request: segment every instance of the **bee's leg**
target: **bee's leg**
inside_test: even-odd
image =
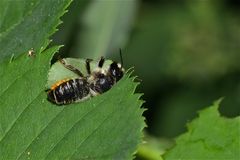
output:
[[[100,62],[99,60],[98,67],[101,68],[102,68],[105,61],[104,57],[101,57]]]
[[[86,59],[85,63],[86,61],[86,69],[88,74],[90,75],[91,74],[91,70],[90,63],[92,60],[93,59]]]
[[[73,72],[81,77],[85,77],[84,76],[81,71],[74,67],[74,66],[67,64],[66,63],[63,59],[60,59],[59,62],[66,68]]]
[[[48,92],[52,89],[46,89],[43,91]]]

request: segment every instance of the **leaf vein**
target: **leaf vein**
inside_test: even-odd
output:
[[[97,104],[94,108],[89,111],[78,120],[68,131],[68,133],[67,131],[64,135],[55,145],[48,153],[46,156],[46,159],[48,157],[50,153],[54,150],[54,147],[55,149],[57,145],[65,138],[67,134],[69,134],[70,131],[79,123],[80,123],[83,118],[87,116],[87,115],[95,110],[97,106],[105,101],[105,99],[102,100],[102,101]]]
[[[82,157],[79,159],[96,159],[106,157],[114,154],[118,152],[119,152],[119,150],[121,150],[125,149],[125,150],[129,148],[130,147],[123,147],[123,148],[113,152],[111,153],[109,153],[104,155],[92,157]],[[95,133],[102,124],[104,124],[103,122],[109,119],[111,117],[109,116],[93,131],[82,143],[81,143],[69,158],[70,159],[74,156],[74,152],[75,154],[76,152],[81,146],[84,142],[86,140],[93,134]],[[130,114],[126,120],[127,123],[128,121],[131,116]],[[115,109],[110,115],[114,114],[116,111]],[[134,108],[129,107],[130,110]],[[126,112],[129,113],[129,111]]]
[[[31,101],[31,102],[27,104],[27,105],[24,109],[15,120],[10,126],[8,130],[7,128],[7,130],[3,136],[0,140],[0,144],[2,142],[7,135],[8,133],[9,135],[9,132],[14,125],[19,119],[21,116],[33,102],[40,96],[41,92]]]
[[[4,91],[1,92],[3,93],[0,93],[0,97],[2,97],[5,92],[18,80],[23,77],[30,71],[32,70],[30,69],[29,69],[15,79],[8,85]]]
[[[23,154],[24,153],[25,153],[31,144],[35,141],[37,137],[43,133],[47,128],[49,124],[55,120],[59,115],[59,114],[63,112],[65,108],[63,108],[59,113],[55,115],[51,121],[46,125],[44,127],[42,130],[43,131],[38,132],[40,133],[38,134],[37,135],[30,143],[22,153],[21,152],[17,158],[18,160]]]
[[[74,154],[78,149],[79,148],[80,148],[83,143],[88,139],[89,139],[89,137],[95,133],[99,128],[99,127],[103,125],[105,121],[107,121],[116,110],[112,111],[98,126],[84,139],[75,150],[70,156],[69,159],[71,159]]]

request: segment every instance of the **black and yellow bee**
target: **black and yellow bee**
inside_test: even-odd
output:
[[[112,88],[113,85],[122,78],[124,73],[124,69],[122,65],[122,57],[121,60],[121,64],[113,61],[109,64],[104,65],[105,59],[102,57],[99,61],[96,68],[91,69],[90,63],[93,61],[90,59],[86,59],[85,61],[85,65],[87,73],[85,76],[80,70],[79,70],[71,65],[66,63],[62,58],[60,62],[64,67],[78,75],[78,78],[64,79],[57,82],[52,85],[50,89],[47,90],[47,99],[51,102],[58,105],[70,104],[71,103],[83,101],[90,98],[91,97],[101,94],[107,91]],[[121,56],[121,51],[120,54]]]

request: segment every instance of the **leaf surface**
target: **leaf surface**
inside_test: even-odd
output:
[[[192,121],[188,126],[188,132],[184,134],[177,138],[176,142],[176,146],[175,146],[169,151],[164,156],[166,160],[177,159],[181,160],[200,159],[215,159],[232,160],[240,158],[240,154],[239,150],[240,146],[240,117],[231,118],[227,118],[220,116],[218,109],[220,101],[216,101],[214,105],[199,112],[199,117]]]
[[[70,4],[71,0],[49,0],[41,1],[39,0],[21,1],[14,0],[16,1],[2,0],[4,1],[0,1],[0,49],[1,47],[0,55],[0,61],[3,61],[6,57],[10,57],[12,55],[19,55],[33,48],[38,54],[40,50],[44,50],[50,42],[48,38],[56,31],[56,28],[60,23],[59,17],[63,15],[67,6]]]
[[[143,102],[139,100],[140,94],[134,94],[137,83],[133,82],[133,78],[129,78],[129,74],[126,74],[113,88],[107,92],[84,102],[63,106],[57,106],[47,101],[47,95],[44,90],[47,82],[47,78],[51,57],[60,47],[55,47],[49,49],[44,52],[33,57],[28,57],[27,55],[23,55],[9,63],[4,63],[0,64],[1,85],[0,92],[0,159],[96,159],[131,159],[134,152],[141,141],[142,131],[144,124],[142,115],[143,110],[139,108]]]

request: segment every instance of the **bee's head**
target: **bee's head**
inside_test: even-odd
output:
[[[120,47],[119,52],[121,63],[114,62],[110,65],[109,70],[110,75],[117,81],[118,81],[122,78],[125,71],[123,67],[123,59],[121,49]]]
[[[117,81],[119,81],[123,76],[124,72],[124,68],[122,68],[122,65],[118,63],[114,62],[110,65],[109,71],[111,76]]]

